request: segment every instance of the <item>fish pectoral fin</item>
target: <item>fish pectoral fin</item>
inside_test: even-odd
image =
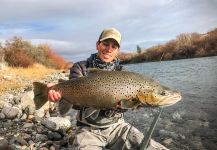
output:
[[[86,108],[83,114],[84,116],[82,117],[86,118],[90,117],[94,120],[98,117],[100,110],[93,108]]]
[[[133,100],[135,99],[131,100],[121,100],[120,105],[121,103],[121,108],[124,109],[129,109],[137,107],[139,105],[141,104],[139,103],[142,103],[137,100]]]
[[[63,98],[59,101],[58,105],[58,109],[60,113],[60,115],[64,115],[65,114],[71,109],[73,105]]]

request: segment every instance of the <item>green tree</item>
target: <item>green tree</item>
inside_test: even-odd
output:
[[[140,54],[141,54],[142,51],[139,45],[137,45],[137,53]]]

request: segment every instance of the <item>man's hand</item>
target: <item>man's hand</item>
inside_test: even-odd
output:
[[[61,95],[60,92],[58,92],[54,90],[49,90],[48,93],[48,100],[52,102],[56,102],[60,100],[61,99]],[[51,83],[47,84],[47,87],[50,87],[56,85],[54,83]]]

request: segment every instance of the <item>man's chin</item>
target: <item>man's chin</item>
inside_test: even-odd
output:
[[[106,62],[111,62],[112,60],[112,58],[108,56],[109,57],[103,57],[103,61]]]

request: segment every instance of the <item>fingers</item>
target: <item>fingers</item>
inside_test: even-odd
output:
[[[61,98],[61,94],[58,92],[54,90],[49,90],[48,95],[48,99],[53,102],[56,102],[60,100]]]
[[[60,92],[53,90],[49,90],[48,93],[48,97],[49,101],[56,102],[60,100],[61,99],[61,95]],[[48,88],[53,86],[56,84],[54,83],[48,83],[47,86]]]

